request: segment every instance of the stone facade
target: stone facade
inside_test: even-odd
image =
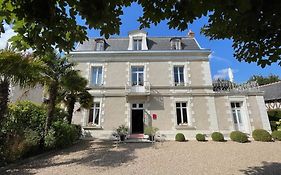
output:
[[[173,38],[165,37],[160,38],[147,37],[142,30],[139,38],[138,31],[133,31],[127,39],[120,38],[120,49],[118,49],[118,38],[103,40],[104,50],[95,50],[97,44],[96,40],[91,40],[79,46],[76,51],[70,53],[72,60],[78,64],[76,68],[81,71],[81,75],[85,77],[89,80],[89,92],[93,95],[95,103],[99,106],[93,106],[93,110],[87,110],[83,109],[77,110],[74,114],[73,122],[82,125],[85,135],[96,138],[110,139],[115,128],[122,124],[129,126],[130,134],[134,134],[136,127],[139,121],[143,125],[151,124],[159,129],[159,133],[167,139],[174,139],[175,134],[180,132],[190,139],[194,139],[197,133],[201,133],[210,134],[215,131],[219,131],[226,134],[234,130],[240,130],[250,134],[253,129],[262,128],[270,131],[269,122],[267,116],[263,99],[263,93],[259,91],[249,92],[214,92],[213,89],[210,71],[209,58],[210,50],[201,48],[197,43],[193,36],[181,37],[177,37],[177,42],[180,38],[181,49],[171,50]],[[133,110],[142,110],[142,120],[135,121]],[[134,79],[133,70],[135,66],[141,68],[138,79]],[[178,74],[174,72],[177,71],[181,74],[178,78],[181,80],[180,84],[175,84]],[[133,44],[136,44],[136,48],[146,48],[142,50],[134,50]],[[93,81],[99,81],[98,84],[93,85]],[[148,124],[148,117],[152,118]],[[134,41],[135,36],[139,41]],[[140,47],[137,42],[142,42]],[[176,69],[179,65],[182,69]],[[129,48],[126,44],[131,43]],[[93,120],[88,119],[93,116]],[[238,123],[233,120],[239,120]],[[150,45],[152,43],[157,46]]]

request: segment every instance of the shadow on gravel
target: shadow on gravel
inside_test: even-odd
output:
[[[248,168],[244,170],[241,170],[239,171],[246,175],[277,175],[281,174],[281,163],[275,162],[265,162],[265,161],[261,163],[264,165],[260,166],[248,167]]]
[[[44,156],[25,162],[20,165],[11,168],[6,170],[6,174],[10,174],[15,175],[15,174],[26,175],[30,175],[35,174],[30,171],[33,170],[40,170],[42,168],[54,167],[72,164],[89,166],[92,167],[98,166],[103,167],[115,167],[119,166],[123,163],[129,162],[136,158],[134,154],[135,150],[145,148],[152,147],[152,143],[131,143],[121,144],[117,147],[112,141],[103,141],[99,142],[91,141],[81,141],[81,142],[73,146],[66,149],[60,151],[56,151]]]

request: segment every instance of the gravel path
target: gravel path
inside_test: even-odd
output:
[[[195,141],[181,142],[171,142],[157,143],[153,145],[149,143],[132,143],[122,144],[117,147],[111,142],[91,141],[82,141],[82,142],[70,148],[41,157],[12,169],[7,170],[5,174],[14,174],[27,175],[31,174],[50,175],[63,175],[67,174],[72,175],[123,175],[127,174],[132,175],[163,175],[167,174],[176,175],[198,174],[219,175],[237,174],[256,175],[258,174],[275,175],[281,174],[281,142],[264,143],[260,142],[254,142],[242,144],[229,141],[222,143],[210,142],[199,143]]]

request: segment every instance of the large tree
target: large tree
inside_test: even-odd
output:
[[[43,65],[41,61],[37,58],[29,54],[17,53],[11,50],[7,49],[0,51],[0,127],[2,122],[7,111],[7,105],[9,100],[10,84],[17,85],[21,87],[31,87],[36,85],[39,81],[40,80],[39,75],[43,67]]]
[[[227,38],[233,40],[234,55],[239,61],[254,62],[263,67],[272,63],[277,62],[281,65],[281,19],[281,1],[273,0],[166,0],[97,0],[93,1],[89,0],[82,0],[78,1],[68,0],[23,0],[19,1],[11,0],[0,0],[0,20],[2,23],[2,32],[4,32],[3,23],[13,24],[13,29],[18,33],[13,39],[13,44],[20,49],[32,48],[38,53],[50,50],[54,47],[64,51],[70,51],[76,42],[81,42],[87,39],[86,28],[100,29],[100,33],[106,37],[113,34],[118,34],[120,29],[121,21],[120,17],[123,13],[123,7],[130,6],[132,2],[136,2],[143,7],[143,15],[139,18],[140,24],[140,28],[148,27],[152,24],[157,24],[166,19],[170,28],[175,28],[179,30],[184,30],[188,28],[188,24],[203,16],[208,16],[209,20],[207,25],[203,27],[202,32],[212,39],[223,39]],[[76,17],[79,16],[86,20],[86,26],[78,24]]]
[[[93,101],[93,97],[92,96],[87,90],[87,85],[88,81],[78,73],[80,72],[76,70],[71,72],[66,75],[68,76],[62,77],[62,81],[59,96],[59,101],[61,101],[65,104],[67,112],[67,120],[69,124],[72,122],[73,113],[74,111],[75,103],[78,102],[80,106],[80,108],[84,108],[89,109],[92,105]]]
[[[274,75],[272,74],[268,76],[256,75],[254,75],[249,78],[248,82],[251,81],[255,81],[259,84],[258,85],[262,86],[260,85],[264,85],[280,81],[281,80],[278,75]]]

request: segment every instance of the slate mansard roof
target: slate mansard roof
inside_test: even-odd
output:
[[[181,46],[181,50],[200,50],[201,48],[195,39],[196,38],[184,37],[147,37],[147,44],[148,50],[156,51],[167,50],[171,50],[171,39],[174,38],[180,38],[181,40],[182,45]],[[122,37],[118,38],[114,38],[104,39],[105,43],[105,50],[103,51],[124,51],[128,50],[129,41],[129,37]],[[76,51],[95,51],[95,47],[97,38],[92,38],[82,44],[78,44],[78,45],[75,50]]]
[[[260,86],[260,90],[264,91],[264,97],[265,101],[270,101],[281,100],[281,81],[278,82],[266,85]]]

